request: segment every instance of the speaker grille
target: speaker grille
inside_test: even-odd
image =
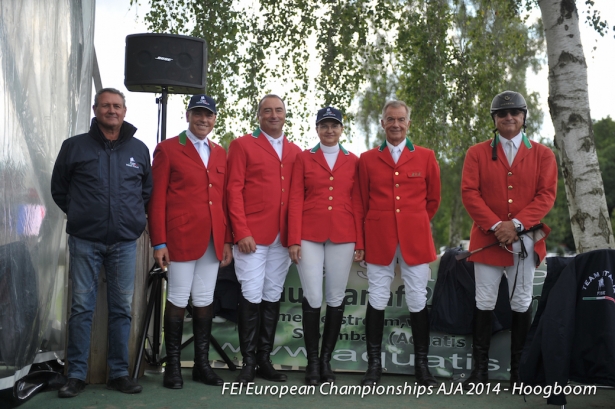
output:
[[[163,87],[167,87],[169,93],[182,94],[204,93],[206,88],[207,48],[206,42],[202,39],[179,35],[146,33],[126,36],[125,73],[125,86],[130,91],[160,93]]]

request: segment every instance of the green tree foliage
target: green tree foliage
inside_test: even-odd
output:
[[[365,76],[367,67],[378,71],[378,66],[365,63],[375,59],[388,47],[379,40],[399,6],[395,1],[323,1],[261,0],[257,2],[195,0],[149,0],[150,9],[144,18],[150,31],[189,35],[205,39],[208,44],[208,92],[221,106],[217,127],[224,133],[243,133],[255,126],[255,110],[260,97],[282,84],[286,92],[288,131],[295,121],[301,135],[307,130],[305,118],[312,118],[316,108],[330,103],[343,109],[349,106]],[[138,0],[131,0],[133,6]]]
[[[223,109],[218,117],[218,127],[224,130],[230,126],[229,119],[240,117],[245,118],[254,117],[249,108],[254,108],[254,101],[251,106],[237,103],[242,99],[242,94],[248,94],[254,89],[261,87],[268,67],[262,67],[265,56],[256,49],[250,35],[250,21],[244,18],[244,11],[231,0],[206,1],[168,0],[149,0],[150,10],[143,18],[151,32],[187,35],[205,39],[208,44],[208,54],[207,91]],[[137,0],[131,0],[131,5],[137,4]],[[246,123],[242,130],[246,130]]]
[[[437,151],[443,171],[443,199],[441,208],[434,223],[437,245],[455,245],[469,233],[469,220],[460,202],[459,188],[462,159],[469,145],[492,137],[493,124],[488,112],[493,95],[511,88],[525,94],[530,110],[529,133],[540,125],[543,115],[535,108],[537,96],[526,92],[525,75],[528,67],[537,66],[543,41],[541,27],[528,27],[516,0],[388,0],[320,1],[262,0],[255,2],[231,1],[149,0],[150,10],[144,18],[151,31],[183,34],[204,38],[208,43],[208,93],[217,100],[220,110],[217,127],[226,139],[249,130],[256,124],[254,115],[258,98],[282,83],[287,91],[288,120],[300,131],[296,139],[306,132],[316,109],[326,104],[338,106],[365,131],[368,146],[373,146],[384,138],[379,123],[381,107],[388,98],[399,98],[413,107],[410,135],[413,141]],[[353,102],[359,104],[355,114],[349,110]]]
[[[433,220],[433,232],[435,241],[437,246],[454,247],[460,245],[462,240],[468,240],[472,222],[465,209],[460,199],[460,187],[463,162],[463,157],[456,161],[441,161],[441,181],[442,185],[441,198],[441,205]]]
[[[325,104],[333,104],[343,108],[350,107],[359,90],[380,76],[376,94],[383,97],[382,84],[396,87],[394,94],[413,105],[417,142],[422,142],[422,135],[440,135],[444,147],[450,146],[449,125],[459,129],[457,121],[462,117],[462,138],[468,138],[468,130],[482,129],[475,110],[468,110],[467,101],[473,101],[472,106],[491,99],[494,89],[499,91],[506,86],[524,91],[525,73],[515,66],[526,67],[536,53],[538,42],[534,41],[512,0],[421,0],[399,1],[390,0],[322,1],[261,0],[257,2],[195,0],[149,0],[150,9],[144,19],[150,31],[189,35],[206,39],[208,43],[208,91],[218,102],[221,108],[219,127],[227,131],[235,130],[237,121],[247,121],[244,131],[254,124],[254,110],[259,97],[278,84],[286,86],[290,117],[300,124],[304,115]],[[476,94],[476,84],[488,89],[482,94]]]
[[[608,211],[611,216],[611,222],[615,229],[615,151],[615,122],[609,115],[607,117],[593,123],[594,141],[595,141],[601,173],[603,181]]]
[[[433,225],[438,244],[456,246],[462,238],[468,238],[471,223],[461,203],[460,190],[462,164],[467,147],[492,137],[493,122],[488,112],[492,98],[498,93],[507,89],[517,90],[527,97],[531,115],[528,123],[529,133],[540,125],[543,116],[537,109],[537,94],[528,94],[525,85],[527,67],[537,67],[539,61],[536,56],[540,52],[543,40],[540,27],[527,27],[515,3],[508,0],[456,0],[452,1],[427,1],[409,15],[407,24],[401,26],[397,43],[398,55],[408,57],[399,60],[397,98],[404,100],[413,106],[411,136],[414,141],[436,150],[439,155],[442,172],[442,203]]]
[[[395,44],[384,64],[367,79],[368,87],[360,96],[361,101],[357,119],[359,124],[367,134],[372,136],[367,145],[374,146],[385,136],[373,127],[386,98],[395,97],[406,101],[413,109],[411,134],[413,141],[430,147],[452,160],[457,160],[472,143],[490,138],[493,124],[488,112],[492,97],[506,89],[514,89],[525,95],[532,113],[528,121],[529,134],[540,126],[543,114],[537,109],[537,94],[528,94],[525,86],[526,72],[529,67],[538,68],[541,61],[538,57],[542,49],[543,39],[540,25],[528,27],[514,1],[506,0],[409,1],[400,16],[391,27],[388,40]]]

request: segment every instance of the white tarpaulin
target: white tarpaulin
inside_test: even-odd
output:
[[[64,215],[54,203],[50,194],[50,180],[54,162],[63,140],[72,135],[88,131],[91,105],[95,0],[1,0],[0,8],[0,145],[0,390],[11,388],[18,379],[26,374],[33,363],[63,357],[66,321],[66,287]]]

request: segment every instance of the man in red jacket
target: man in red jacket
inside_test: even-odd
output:
[[[511,364],[511,385],[518,381],[518,370],[521,353],[532,318],[531,303],[535,268],[546,255],[545,239],[550,230],[547,226],[530,234],[517,235],[517,233],[537,225],[553,206],[557,189],[557,167],[554,154],[549,148],[528,139],[524,131],[527,112],[526,101],[520,93],[505,90],[492,100],[491,113],[495,127],[494,138],[477,144],[468,150],[464,164],[462,179],[462,200],[473,222],[470,240],[470,250],[478,249],[494,242],[500,241],[500,246],[492,246],[471,256],[469,260],[475,262],[476,302],[473,331],[473,355],[474,367],[471,375],[464,383],[464,387],[469,388],[474,384],[488,382],[488,353],[491,337],[492,311],[495,307],[500,282],[503,274],[507,276],[512,313]]]
[[[195,362],[193,368],[193,379],[211,385],[222,385],[222,379],[211,369],[208,356],[214,306],[213,300],[219,266],[223,267],[231,263],[232,257],[231,247],[232,237],[228,225],[225,187],[226,177],[226,150],[209,139],[213,134],[217,113],[215,101],[207,95],[199,94],[191,98],[186,114],[188,129],[177,136],[160,142],[155,149],[152,170],[154,182],[152,197],[149,203],[149,228],[155,259],[160,267],[168,267],[167,299],[164,316],[164,331],[167,360],[163,383],[164,388],[179,389],[183,387],[181,372],[180,357],[183,330],[184,312],[190,297],[192,301]]]
[[[401,275],[405,285],[406,300],[410,313],[415,355],[415,373],[418,384],[432,386],[438,383],[429,372],[427,358],[429,343],[429,321],[426,307],[427,293],[427,282],[430,274],[429,263],[436,259],[430,223],[440,205],[440,178],[439,167],[433,151],[414,145],[406,136],[410,121],[410,108],[403,101],[389,101],[384,105],[381,126],[385,129],[386,141],[379,146],[361,155],[359,162],[359,181],[365,217],[365,255],[369,285],[369,300],[366,313],[366,334],[368,361],[368,368],[362,382],[363,386],[378,384],[382,373],[381,356],[381,347],[384,325],[384,311],[390,297],[390,289],[396,263],[400,263]]]
[[[301,149],[286,139],[283,132],[286,112],[283,100],[276,95],[267,95],[259,102],[257,116],[260,126],[254,131],[235,140],[230,144],[228,159],[229,176],[227,186],[229,215],[235,241],[234,252],[236,274],[242,289],[242,298],[239,305],[238,327],[241,353],[243,357],[243,366],[236,382],[247,383],[253,381],[258,366],[258,375],[270,381],[285,381],[287,376],[276,371],[269,360],[273,347],[280,306],[279,302],[290,263],[287,247],[287,227],[288,197],[293,164]]]

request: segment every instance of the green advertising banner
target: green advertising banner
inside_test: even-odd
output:
[[[346,292],[344,320],[331,364],[334,370],[365,372],[367,365],[364,318],[368,298],[366,268],[365,263],[353,263]],[[295,265],[291,265],[281,299],[280,319],[278,324],[274,349],[271,355],[272,362],[287,370],[303,370],[306,364],[306,353],[303,339],[301,302],[303,295],[300,281]],[[405,301],[404,284],[399,276],[399,265],[391,289],[391,297],[386,311],[382,353],[383,368],[386,374],[414,374],[413,341],[409,313]],[[429,366],[434,376],[457,379],[469,375],[472,366],[472,335],[456,335],[432,331],[430,337]],[[490,380],[508,380],[510,359],[510,333],[508,329],[493,335],[490,351]],[[241,360],[236,323],[227,321],[213,325],[213,334],[229,357],[239,365]],[[533,306],[535,312],[546,274],[546,268],[544,264],[536,272],[534,282],[534,297]],[[428,303],[430,306],[436,279],[439,261],[431,264],[431,276],[428,286]],[[212,349],[209,359],[220,360],[219,355]],[[322,315],[323,323],[326,306],[323,302]],[[220,361],[213,365],[223,367],[224,363]],[[192,328],[185,328],[186,336]],[[188,354],[182,354],[185,362]]]

